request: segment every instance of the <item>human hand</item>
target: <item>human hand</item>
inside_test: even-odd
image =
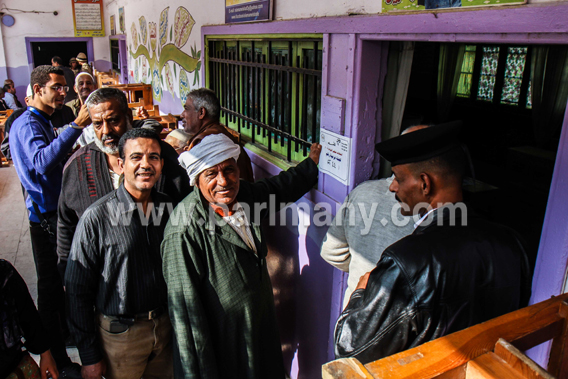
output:
[[[83,379],[101,379],[102,377],[106,372],[106,365],[103,359],[101,361],[95,364],[91,365],[82,366],[81,373]]]
[[[76,119],[74,121],[78,126],[83,128],[91,124],[91,121],[88,109],[86,104],[83,104],[80,109]]]
[[[319,143],[313,143],[310,148],[309,158],[310,158],[317,164],[315,165],[319,164],[319,158],[321,153],[322,147]]]
[[[356,289],[365,289],[367,285],[369,277],[371,272],[368,272],[362,276],[361,277],[357,285]]]
[[[45,379],[49,378],[48,373],[52,379],[59,379],[59,373],[57,369],[56,364],[52,355],[49,349],[45,352],[40,354],[40,367],[41,379]]]
[[[149,114],[147,110],[142,106],[136,108],[136,117],[140,118],[141,119],[145,119],[149,118]]]

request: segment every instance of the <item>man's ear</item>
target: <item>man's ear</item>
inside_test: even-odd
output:
[[[198,114],[198,118],[201,120],[202,120],[206,117],[207,113],[207,110],[203,107],[202,106],[199,110]]]
[[[118,159],[117,157],[117,162],[119,167],[122,172],[124,171],[124,163],[123,159],[119,157]]]
[[[433,181],[431,176],[427,173],[421,173],[420,176],[420,189],[422,193],[424,196],[428,196],[432,194],[433,188]]]
[[[41,91],[41,86],[37,83],[33,85],[33,91],[34,95],[40,93]]]

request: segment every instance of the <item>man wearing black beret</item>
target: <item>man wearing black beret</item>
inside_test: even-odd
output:
[[[526,306],[530,295],[530,270],[523,244],[513,230],[475,217],[462,201],[462,182],[466,158],[458,138],[462,123],[455,122],[431,127],[422,126],[412,127],[411,132],[377,144],[376,149],[386,159],[391,162],[394,179],[389,189],[401,204],[403,215],[420,215],[413,233],[390,246],[384,251],[375,269],[362,277],[347,306],[338,319],[335,332],[335,353],[337,357],[355,357],[364,364],[396,353]]]

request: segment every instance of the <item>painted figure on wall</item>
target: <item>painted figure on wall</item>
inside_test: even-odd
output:
[[[199,76],[201,52],[195,46],[191,47],[191,56],[181,49],[186,45],[193,28],[195,21],[187,9],[183,7],[178,7],[174,16],[173,25],[169,25],[169,6],[161,12],[159,22],[148,22],[144,16],[139,18],[139,32],[136,24],[132,22],[131,31],[132,36],[131,40],[132,44],[130,51],[133,69],[131,75],[134,81],[152,82],[154,99],[161,101],[164,90],[169,91],[175,99],[176,95],[181,99],[182,107],[185,102],[190,88],[188,73],[194,72],[193,85],[199,85]]]

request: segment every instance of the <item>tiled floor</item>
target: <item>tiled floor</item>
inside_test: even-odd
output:
[[[12,262],[27,284],[32,298],[37,302],[36,274],[29,234],[28,216],[18,177],[15,168],[11,165],[0,167],[0,215],[2,215],[0,223],[0,259],[5,259]],[[80,362],[77,349],[67,349],[70,357],[74,362]]]

